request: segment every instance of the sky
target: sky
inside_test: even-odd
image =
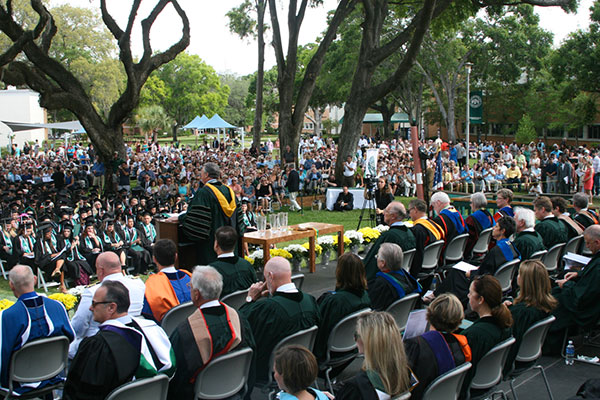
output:
[[[198,55],[219,73],[231,73],[239,75],[252,74],[257,68],[257,41],[247,39],[243,40],[236,35],[229,32],[228,19],[225,14],[232,8],[240,4],[239,0],[208,1],[204,0],[178,0],[190,20],[191,32],[191,40],[187,52]],[[554,45],[559,46],[561,41],[571,32],[580,29],[587,29],[589,22],[589,8],[594,0],[581,0],[577,14],[568,14],[557,7],[535,7],[540,19],[541,27],[554,33]],[[155,23],[151,32],[151,43],[154,50],[163,50],[178,40],[181,35],[181,22],[173,8],[169,6],[159,17]],[[336,7],[337,2],[333,0],[324,0],[324,6],[316,9],[308,9],[300,33],[300,44],[312,43],[326,27],[326,12]],[[131,0],[107,0],[108,8],[122,28],[125,25],[130,8]],[[51,4],[68,3],[78,6],[98,7],[99,0],[84,1],[80,0],[54,0]],[[276,63],[269,36],[265,48],[265,70],[271,67]],[[136,29],[133,36],[134,52],[138,56],[142,54],[140,29]],[[148,14],[155,1],[142,1],[142,8],[138,14],[138,22]],[[278,0],[282,36],[286,32],[285,14],[282,19],[284,0]]]

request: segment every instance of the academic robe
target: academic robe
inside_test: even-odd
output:
[[[564,284],[562,289],[558,286],[553,289],[553,294],[560,303],[553,313],[557,319],[552,325],[550,331],[557,331],[575,325],[585,327],[595,323],[600,315],[600,292],[598,289],[600,286],[600,251],[594,255],[590,261],[582,270],[578,272],[578,277],[570,280]]]
[[[327,292],[320,296],[317,301],[321,317],[321,321],[313,350],[313,353],[318,361],[324,361],[327,349],[327,343],[330,334],[335,325],[345,317],[357,311],[371,307],[369,296],[366,290],[359,292],[349,290],[341,289],[331,292]]]
[[[532,325],[545,318],[550,314],[534,307],[528,306],[524,303],[518,303],[510,306],[509,308],[513,318],[513,324],[511,328],[512,334],[516,341],[510,349],[508,354],[504,369],[505,377],[512,370],[518,351],[525,333]]]
[[[25,237],[21,235],[13,238],[13,250],[17,256],[19,264],[22,264],[30,266],[35,274],[37,274],[38,268],[37,264],[35,261],[35,254],[33,257],[25,256],[25,253],[35,253],[34,248],[35,248],[36,238],[32,236]]]
[[[501,218],[505,216],[509,216],[514,218],[514,212],[513,208],[509,205],[506,206],[498,210],[497,211],[494,215],[494,219],[496,222]]]
[[[462,216],[454,207],[451,206],[442,210],[441,210],[439,215],[432,219],[442,228],[445,233],[445,240],[447,244],[456,236],[467,232],[467,227]]]
[[[139,229],[142,234],[141,237],[142,247],[147,250],[152,255],[152,246],[156,240],[157,234],[156,229],[152,223],[147,224],[141,223],[139,225]]]
[[[142,235],[138,229],[134,227],[132,228],[125,227],[122,231],[122,236],[125,244],[127,256],[131,257],[132,261],[131,264],[133,268],[133,274],[145,273],[148,267],[152,262],[152,257],[150,252],[143,247]]]
[[[101,325],[98,333],[83,340],[70,366],[63,394],[63,400],[102,400],[115,388],[130,381],[134,378],[138,379],[155,376],[159,373],[163,373],[170,377],[175,373],[175,360],[174,353],[167,335],[158,325],[152,321],[125,316],[118,319],[106,321]]]
[[[236,203],[235,195],[229,187],[217,181],[210,181],[199,189],[189,203],[187,213],[180,215],[179,220],[185,239],[194,243],[197,250],[197,265],[208,265],[218,258],[214,250],[215,231],[222,226],[233,226],[238,233],[238,237],[242,237],[245,231],[245,226],[242,220],[240,205]],[[237,255],[241,253],[241,239],[233,252]]]
[[[18,256],[14,250],[13,239],[9,233],[2,229],[0,229],[0,259],[6,261],[6,271],[10,270],[13,266],[17,264]],[[4,248],[5,246],[9,248],[7,252]]]
[[[124,249],[124,243],[125,243],[124,239],[115,228],[114,232],[109,232],[105,231],[100,233],[99,236],[102,242],[103,247],[106,251],[110,251],[120,256]],[[123,241],[123,245],[117,247],[113,247],[113,244],[116,244]]]
[[[223,289],[221,293],[221,298],[236,291],[248,289],[251,285],[257,281],[256,271],[252,265],[242,257],[235,256],[219,258],[209,265],[213,267],[223,276]]]
[[[204,366],[199,348],[198,348],[194,332],[189,320],[185,319],[170,336],[177,363],[177,370],[169,385],[168,400],[194,400],[194,385],[191,381]],[[213,356],[223,351],[232,338],[232,330],[228,322],[224,306],[219,306],[203,308],[202,311],[211,340]],[[241,329],[241,341],[236,347],[231,347],[229,351],[239,350],[249,347],[255,350],[256,346],[248,321],[238,312]],[[248,381],[248,392],[252,391],[254,380],[256,351],[250,368],[250,375]]]
[[[439,376],[457,366],[464,364],[467,360],[460,344],[457,339],[453,334],[444,332],[433,331],[427,332],[423,335],[405,340],[404,345],[409,366],[418,379],[418,383],[411,392],[411,399],[416,400],[421,399],[425,391],[430,383]],[[431,343],[439,344],[439,349]]]
[[[21,348],[24,344],[39,338],[59,336],[67,336],[71,342],[75,336],[64,306],[60,302],[38,295],[34,291],[21,295],[15,304],[0,313],[0,386],[8,390],[10,361],[12,354]],[[31,382],[25,387],[14,381],[15,393],[23,394],[31,390]],[[57,383],[65,378],[55,377],[39,383],[38,388]]]
[[[516,234],[513,243],[514,247],[519,251],[522,260],[528,260],[531,256],[534,253],[545,249],[542,237],[535,231],[523,231]]]
[[[472,214],[465,220],[468,230],[469,237],[467,241],[464,253],[466,257],[470,256],[473,248],[477,242],[479,238],[480,233],[484,230],[494,226],[496,222],[490,213],[486,209],[482,209],[476,211]]]
[[[60,249],[58,246],[58,241],[53,235],[50,240],[41,239],[37,240],[34,246],[35,260],[36,265],[44,272],[46,280],[50,280],[50,275],[56,267],[57,261],[64,258],[64,253],[59,254],[54,258],[52,258],[52,254],[60,253]],[[78,278],[78,273],[75,275],[72,270],[67,271],[65,270],[67,277],[72,278]]]
[[[581,211],[574,216],[574,220],[580,223],[584,228],[584,229],[594,224],[598,223],[598,219],[596,214],[592,211],[588,210],[579,210]]]
[[[269,365],[269,358],[274,347],[281,339],[292,334],[320,323],[320,314],[315,298],[299,291],[294,293],[277,292],[271,297],[244,304],[240,309],[240,313],[246,317],[252,329],[256,342],[257,354],[256,362],[257,380],[266,381],[268,377]]]
[[[160,323],[166,313],[172,308],[180,304],[191,301],[191,294],[190,289],[191,275],[188,271],[182,270],[177,270],[174,272],[167,272],[161,271],[156,274],[150,275],[145,283],[145,290],[144,303],[142,311],[142,315],[147,318],[153,319]]]
[[[373,279],[379,270],[377,266],[376,256],[382,243],[392,243],[397,244],[405,251],[416,248],[416,241],[412,232],[404,225],[396,225],[391,227],[388,231],[383,232],[375,242],[371,248],[363,261],[366,271],[366,276],[367,280]]]
[[[415,292],[420,294],[422,290],[420,285],[414,277],[402,269],[395,271],[390,271],[386,273],[379,271],[373,279],[368,281],[368,292],[371,303],[373,309],[379,311],[384,311],[394,302],[402,298],[406,295]]]
[[[98,256],[103,250],[102,240],[101,240],[99,235],[97,235],[95,240],[89,237],[84,237],[83,234],[80,238],[80,247],[79,249],[82,255],[83,255],[93,271],[96,271],[96,260]],[[93,252],[93,248],[99,248],[101,252]]]
[[[469,327],[461,332],[467,338],[472,354],[472,368],[468,371],[463,384],[459,398],[464,398],[474,376],[479,362],[487,352],[500,342],[509,338],[511,333],[510,328],[502,328],[497,324],[492,316],[487,316],[477,320]]]
[[[438,288],[434,292],[436,296],[443,293],[450,292],[456,295],[466,308],[468,300],[467,295],[469,291],[469,287],[473,277],[477,275],[483,275],[488,274],[493,275],[501,265],[516,258],[519,258],[519,254],[510,241],[504,239],[499,241],[497,245],[490,249],[482,261],[478,269],[472,271],[468,279],[463,271],[456,269],[450,269],[446,277]]]
[[[563,226],[567,233],[567,239],[569,240],[575,237],[583,234],[583,230],[581,225],[570,217],[570,216],[562,214],[557,217],[559,221]]]
[[[568,239],[566,230],[562,223],[559,222],[558,218],[554,217],[545,218],[537,223],[535,226],[535,231],[539,233],[543,240],[544,246],[548,249],[555,245],[559,243],[566,243]]]
[[[426,246],[439,240],[443,240],[445,233],[441,227],[431,219],[425,218],[420,218],[414,222],[410,230],[413,234],[415,238],[416,250],[410,270],[412,276],[417,277],[422,268],[424,249]]]

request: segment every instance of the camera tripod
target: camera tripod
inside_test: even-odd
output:
[[[368,208],[370,224],[371,228],[375,227],[376,215],[375,208],[376,210],[375,203],[375,195],[373,190],[367,190],[367,195],[371,198],[364,197],[363,203],[358,223],[357,230],[360,228],[366,208],[367,210]]]

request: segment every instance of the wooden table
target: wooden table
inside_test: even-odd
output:
[[[343,237],[344,229],[343,225],[312,222],[289,226],[287,231],[274,233],[270,230],[247,233],[244,235],[243,240],[246,243],[250,243],[262,246],[263,250],[263,260],[265,265],[271,256],[269,250],[272,244],[291,241],[305,238],[309,238],[309,269],[311,273],[315,273],[315,238],[319,235],[338,233],[338,257],[344,253],[344,242]],[[296,230],[300,227],[309,229],[303,230]]]

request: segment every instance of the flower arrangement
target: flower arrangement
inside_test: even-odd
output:
[[[337,236],[333,236],[329,235],[331,236],[321,236],[317,238],[317,243],[322,249],[322,251],[330,251],[334,249],[334,244],[335,242],[335,247],[337,247]]]
[[[79,301],[85,289],[85,286],[81,285],[77,286],[68,290],[67,293],[76,297],[78,300]]]
[[[292,244],[286,247],[285,246],[285,250],[289,252],[292,256],[292,258],[299,259],[306,257],[308,253],[308,249],[298,244]]]
[[[323,250],[323,249],[319,244],[315,243],[315,255],[318,256],[320,255]],[[309,242],[307,242],[302,245],[308,252],[310,246]]]
[[[362,233],[363,237],[364,243],[367,244],[374,242],[381,234],[382,233],[377,230],[369,227],[365,227],[357,231],[360,233]]]
[[[385,232],[385,231],[389,230],[389,226],[381,224],[379,225],[377,225],[374,229],[381,233]]]
[[[262,249],[258,249],[253,252],[248,255],[250,256],[246,256],[245,259],[251,263],[254,266],[255,270],[259,270],[262,268],[264,255]]]
[[[361,232],[354,230],[349,230],[344,233],[344,238],[349,238],[350,242],[350,246],[357,246],[363,243],[364,239],[363,240],[363,235]],[[345,243],[346,243],[345,239],[344,239]]]
[[[291,253],[285,249],[273,248],[275,249],[270,249],[270,255],[271,257],[275,257],[278,256],[283,257],[289,260],[290,259],[293,257]]]
[[[1,300],[0,301],[0,311],[3,310],[4,310],[12,306],[15,302],[12,301],[7,299],[3,299]]]
[[[334,236],[333,237],[333,245],[335,250],[338,251],[338,236],[336,235]],[[351,245],[351,241],[345,234],[343,237],[344,242],[344,246],[347,247]]]
[[[59,293],[55,293],[48,296],[48,298],[61,302],[65,307],[67,311],[72,309],[75,307],[78,302],[78,300],[76,296],[69,294]]]

